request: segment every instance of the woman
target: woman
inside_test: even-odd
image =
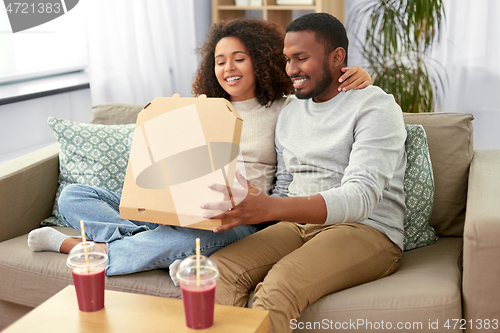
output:
[[[285,60],[282,53],[284,33],[277,25],[258,19],[239,19],[225,23],[218,23],[213,26],[201,51],[203,57],[193,87],[194,94],[226,98],[231,102],[244,121],[240,145],[246,172],[246,178],[253,182],[260,190],[268,192],[273,183],[276,165],[276,155],[274,147],[274,129],[278,114],[292,97],[286,97],[293,92],[292,83],[285,71]],[[66,222],[76,230],[80,229],[79,220],[85,220],[86,237],[101,244],[107,249],[109,260],[106,270],[106,276],[126,274],[167,267],[195,253],[194,238],[201,238],[201,254],[208,256],[219,249],[251,234],[258,230],[256,226],[245,225],[220,233],[203,230],[121,219],[119,213],[120,195],[104,189],[84,185],[74,184],[66,187],[59,197],[59,209]],[[68,253],[80,240],[63,234],[51,228],[40,228],[29,233],[28,244],[33,251],[50,251]],[[369,75],[358,67],[344,70],[342,89],[364,88],[372,82]],[[169,271],[172,277],[176,265]]]

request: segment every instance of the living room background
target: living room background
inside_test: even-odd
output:
[[[78,15],[85,18],[86,27],[81,49],[88,52],[88,66],[84,72],[91,87],[48,96],[0,104],[0,123],[4,125],[0,137],[0,163],[47,145],[55,141],[46,121],[49,116],[59,117],[86,123],[91,119],[90,106],[102,103],[120,103],[145,104],[156,96],[170,96],[176,92],[186,97],[191,96],[191,82],[199,60],[194,50],[202,43],[211,22],[211,0],[172,0],[166,1],[108,0],[104,2],[96,0],[83,0],[70,12],[54,21],[65,20],[70,28],[73,22],[75,31],[81,28],[75,19]],[[495,16],[500,10],[500,3],[495,0],[474,1],[470,0],[444,0],[446,17],[441,43],[433,49],[432,57],[445,67],[449,82],[445,96],[437,107],[438,111],[474,113],[474,148],[500,148],[500,135],[496,129],[500,121],[499,97],[496,88],[500,87],[500,25]],[[7,14],[0,10],[0,59],[7,59],[13,50],[1,42],[9,38],[19,38],[52,34],[49,23],[14,35],[7,31]],[[349,57],[350,65],[364,65],[355,38],[351,31]],[[356,4],[363,0],[345,0],[346,18]],[[11,83],[0,81],[0,102]],[[14,85],[21,91],[33,81],[23,81]],[[66,43],[63,48],[79,49]],[[54,55],[61,52],[54,48]],[[47,65],[53,66],[53,62],[47,61]]]

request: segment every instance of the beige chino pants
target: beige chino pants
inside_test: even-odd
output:
[[[280,222],[215,252],[210,258],[218,265],[221,274],[216,289],[216,303],[243,307],[247,303],[249,291],[255,288],[253,308],[269,310],[270,319],[270,332],[278,333],[291,332],[290,320],[299,318],[303,309],[325,295],[390,275],[398,269],[401,257],[401,250],[384,235],[371,227],[356,223],[346,223],[331,225],[320,225]]]

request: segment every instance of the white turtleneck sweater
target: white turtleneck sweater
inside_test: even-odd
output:
[[[242,172],[242,167],[238,167],[241,173],[256,186],[267,194],[273,185],[277,163],[275,145],[274,141],[275,137],[275,128],[278,116],[283,107],[293,100],[294,96],[286,98],[284,97],[275,101],[268,107],[261,105],[256,98],[237,102],[230,102],[234,107],[243,120],[242,132],[240,142],[240,150],[242,154],[242,160],[237,161],[244,164],[244,172]]]

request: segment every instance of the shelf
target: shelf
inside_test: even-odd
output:
[[[296,6],[288,5],[271,5],[265,7],[269,10],[314,10],[312,11],[316,10],[316,6],[312,5],[294,5]]]
[[[316,10],[316,6],[312,5],[300,5],[302,6],[294,5],[279,5],[257,6],[235,6],[225,5],[223,6],[218,6],[218,10],[273,10]]]
[[[235,6],[235,0],[212,0],[212,21],[213,23],[238,17],[246,17],[246,11],[260,11],[262,15],[260,16],[264,19],[280,25],[284,28],[292,21],[292,12],[296,10],[299,11],[326,12],[331,14],[336,17],[342,22],[344,21],[344,0],[315,0],[315,5],[276,5],[276,0],[262,0],[262,6]]]

